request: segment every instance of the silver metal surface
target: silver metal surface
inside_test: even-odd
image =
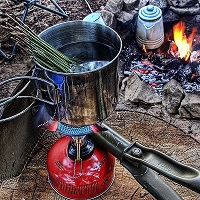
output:
[[[43,133],[44,131],[40,125],[50,120],[55,110],[52,105],[48,104],[49,108],[46,107],[44,102],[38,101],[31,98],[17,98],[17,97],[5,105],[2,116],[0,118],[0,156],[0,180],[4,180],[4,179],[19,175],[21,173],[29,159],[32,151],[39,138]],[[20,96],[31,96],[29,95],[37,96],[37,90],[34,81],[23,79],[16,88],[12,96],[20,93]],[[33,72],[29,71],[26,77],[29,77]]]
[[[65,123],[76,126],[92,124],[96,122],[101,121],[109,116],[115,108],[118,100],[118,58],[121,51],[122,45],[121,39],[117,33],[109,27],[95,23],[83,21],[72,21],[55,25],[47,29],[40,34],[40,37],[69,57],[74,57],[79,59],[86,63],[84,67],[92,68],[90,70],[86,69],[80,70],[80,66],[75,66],[75,72],[71,73],[66,73],[58,72],[47,69],[42,66],[37,64],[36,68],[37,72],[37,76],[53,81],[57,85],[60,90],[59,99],[59,104],[58,119]],[[102,67],[96,68],[92,65],[95,63],[103,63]]]

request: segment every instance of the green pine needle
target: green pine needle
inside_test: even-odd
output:
[[[10,24],[9,23],[10,29],[15,30],[15,34],[17,37],[17,41],[27,45],[29,49],[29,51],[37,62],[44,67],[54,71],[69,73],[71,72],[71,68],[78,64],[83,63],[80,60],[73,58],[68,57],[56,49],[33,32],[29,27],[20,21],[15,20],[15,19],[8,15],[8,17],[12,19],[17,25],[16,27],[15,27]],[[24,34],[27,37],[23,37]]]

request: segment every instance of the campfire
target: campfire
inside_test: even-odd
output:
[[[150,85],[160,94],[164,85],[172,79],[176,80],[180,83],[183,88],[185,92],[200,93],[199,81],[200,81],[199,67],[198,63],[200,62],[199,57],[199,51],[193,50],[193,46],[197,30],[197,26],[192,28],[191,34],[187,38],[186,31],[186,27],[184,21],[180,21],[171,27],[172,35],[166,31],[165,36],[165,41],[161,47],[157,49],[153,50],[147,50],[143,44],[143,48],[138,48],[137,44],[131,41],[131,46],[129,40],[122,51],[122,57],[123,63],[122,70],[125,75],[128,75],[134,71],[141,79]]]
[[[116,2],[109,0],[101,12],[106,24],[115,29],[119,32],[123,40],[123,48],[120,56],[121,88],[123,92],[125,100],[132,109],[155,116],[165,121],[169,122],[190,134],[194,134],[194,136],[199,141],[199,136],[200,102],[199,98],[200,90],[200,36],[198,28],[200,22],[199,11],[200,3],[196,1],[172,1],[138,1],[138,4],[132,4],[128,1]],[[136,38],[137,21],[140,9],[147,5],[152,5],[156,6],[162,10],[162,16],[164,27],[164,42],[157,48],[148,48],[146,44],[138,45]],[[147,13],[143,16],[149,15],[151,10],[151,6]],[[172,34],[176,27],[176,35]],[[180,126],[176,122],[180,120]],[[184,118],[185,126],[182,124]],[[158,21],[160,16],[155,19]]]
[[[174,42],[173,44],[175,45],[172,45],[173,47],[170,51],[174,57],[179,57],[185,59],[187,61],[189,59],[191,52],[192,48],[193,40],[197,31],[197,27],[195,27],[192,29],[192,33],[190,34],[188,38],[187,37],[185,31],[186,27],[184,22],[181,21],[179,22],[173,26],[173,32]]]

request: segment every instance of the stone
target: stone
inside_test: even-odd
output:
[[[182,101],[179,109],[179,113],[181,117],[185,118],[200,119],[200,99],[198,94],[188,93],[187,94],[186,92],[185,97]]]
[[[135,103],[152,104],[157,104],[161,103],[161,99],[160,97],[154,89],[149,85],[143,81],[138,77],[138,75],[133,72],[129,77],[129,78],[127,81],[127,85],[125,89],[125,101],[129,101]]]
[[[118,17],[117,18],[118,21],[123,23],[126,24],[130,22],[131,23],[133,19],[133,15],[125,11],[121,11]]]
[[[140,197],[143,198],[149,194],[144,188],[140,193]]]
[[[189,7],[179,8],[181,7],[170,6],[170,9],[174,12],[180,15],[193,15],[200,14],[200,8],[199,4],[194,5],[196,6]]]
[[[149,0],[140,0],[139,4],[136,10],[140,11],[138,10],[140,9],[148,4]]]
[[[199,0],[167,0],[167,1],[170,6],[179,7],[192,7],[199,3]]]
[[[138,7],[140,1],[138,0],[124,0],[123,10],[125,11],[129,11],[133,10]]]
[[[172,79],[169,82],[164,85],[162,92],[162,104],[166,111],[171,114],[178,114],[178,110],[180,106],[181,102],[184,97],[184,92],[182,88],[178,82],[176,80]]]
[[[114,29],[116,29],[117,25],[117,21],[115,16],[112,12],[105,10],[101,10],[100,12],[103,19],[106,25]]]
[[[200,133],[199,135],[200,125],[199,120],[196,120],[196,123],[192,123],[191,126],[191,130],[190,134],[192,134],[192,136],[195,140],[200,142]]]
[[[190,23],[194,22],[195,24],[195,25],[200,23],[200,15],[194,15],[196,16],[191,16],[193,17],[190,21]],[[185,21],[187,18],[187,16],[185,16]]]
[[[152,5],[156,6],[162,9],[163,8],[169,7],[168,6],[167,0],[149,0],[149,4]]]
[[[8,18],[0,18],[0,24],[4,23],[8,21]]]
[[[104,8],[106,10],[111,12],[117,16],[119,15],[123,7],[123,0],[108,0]]]
[[[184,22],[186,22],[187,31],[188,30],[192,30],[192,28],[196,27],[194,26],[199,26],[200,22],[200,13],[195,15],[189,15],[191,16],[187,15],[182,15],[181,18]],[[194,52],[190,52],[193,54],[194,54]],[[200,74],[200,70],[198,73]],[[198,32],[199,34],[199,31]]]
[[[179,20],[179,18],[180,18],[178,14],[174,12],[170,9],[166,9],[163,13],[163,22],[165,23],[169,22],[173,22]]]

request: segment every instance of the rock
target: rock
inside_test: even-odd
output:
[[[117,23],[117,21],[114,14],[112,12],[105,10],[101,10],[100,12],[103,19],[106,25],[114,29],[116,29]]]
[[[187,118],[200,119],[200,99],[198,94],[187,93],[186,92],[185,97],[182,101],[179,109],[179,113],[181,117]]]
[[[193,15],[200,14],[200,8],[199,4],[195,4],[197,5],[191,7],[187,7],[179,8],[181,7],[170,6],[170,9],[174,12],[180,15]]]
[[[167,0],[149,0],[149,4],[152,5],[156,6],[162,9],[163,8],[169,7],[168,6]]]
[[[161,103],[161,99],[160,97],[152,87],[143,81],[133,72],[129,77],[128,82],[127,80],[127,85],[125,89],[125,101],[127,101],[127,100],[134,103],[154,104],[156,104]]]
[[[144,188],[140,193],[140,198],[143,198],[149,194]]]
[[[162,92],[162,104],[166,111],[171,114],[178,114],[178,110],[180,106],[181,102],[184,97],[184,92],[182,88],[178,82],[176,80],[172,79],[169,82],[164,85]]]
[[[191,127],[191,132],[189,133],[193,135],[192,136],[197,142],[198,140],[200,144],[200,133],[199,135],[200,125],[199,120],[195,120],[197,121],[194,123],[195,122],[191,123],[190,129]]]
[[[0,18],[0,24],[4,23],[8,21],[8,18]]]
[[[108,0],[106,4],[104,9],[111,12],[117,16],[119,15],[123,7],[123,0]]]
[[[129,11],[133,10],[138,7],[140,1],[138,0],[124,0],[124,4],[123,9],[125,11]]]
[[[137,8],[138,12],[139,10],[140,9],[148,4],[149,0],[140,0],[139,4]]]
[[[183,7],[181,8],[186,7],[192,7],[199,3],[199,1],[197,0],[167,0],[167,1],[170,6],[179,7]]]
[[[163,13],[163,22],[165,23],[169,22],[173,22],[179,20],[179,18],[180,18],[178,14],[169,9],[166,9]]]
[[[195,27],[195,26],[199,27],[200,21],[200,13],[195,15],[189,15],[191,16],[187,15],[182,15],[181,19],[186,22],[187,31],[188,30],[193,30],[191,29]],[[196,48],[196,47],[192,49],[194,50],[199,50]],[[198,35],[199,33],[199,28],[198,30]],[[200,72],[200,71],[198,72],[199,74]],[[187,17],[188,16],[190,17]]]
[[[125,11],[121,11],[117,18],[118,21],[123,23],[126,24],[130,22],[131,23],[133,19],[133,15]]]

